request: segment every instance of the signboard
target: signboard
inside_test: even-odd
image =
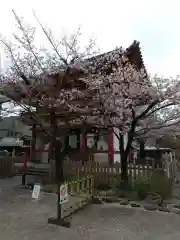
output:
[[[32,195],[32,199],[34,199],[38,200],[40,197],[40,188],[41,188],[40,184],[35,184],[33,190]]]
[[[95,145],[94,136],[93,134],[89,135],[88,133],[87,138],[87,145],[90,149],[91,148]]]
[[[68,187],[66,183],[65,185],[61,185],[60,188],[60,204],[63,204],[67,202],[68,200]]]

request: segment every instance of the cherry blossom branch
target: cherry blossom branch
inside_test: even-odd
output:
[[[146,117],[150,117],[148,116],[152,115],[162,109],[166,108],[170,106],[174,106],[174,103],[168,103],[165,105],[163,105],[153,110],[148,114],[146,114]]]
[[[23,34],[25,38],[31,52],[36,60],[37,63],[41,70],[44,72],[45,70],[42,66],[39,60],[39,59],[35,53],[31,44],[31,42],[28,36],[28,35],[25,30],[20,19],[14,10],[12,10],[13,13],[17,23],[18,23],[19,27]],[[18,40],[18,37],[17,38]]]

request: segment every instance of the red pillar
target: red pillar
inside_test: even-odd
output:
[[[37,124],[33,123],[32,130],[32,134],[31,149],[31,153],[30,151],[31,159],[34,160],[35,160],[36,154],[36,125]]]
[[[87,139],[86,132],[83,132],[82,135],[82,147],[81,145],[82,149],[82,150],[86,150],[87,148]]]
[[[109,164],[113,164],[114,162],[114,148],[113,133],[113,128],[109,128],[108,131],[108,160]]]

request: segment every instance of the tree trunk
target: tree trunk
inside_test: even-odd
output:
[[[69,150],[69,136],[68,134],[65,138],[65,142],[64,149],[65,154],[67,155]]]
[[[161,154],[159,149],[160,147],[161,138],[160,138],[156,140],[156,147],[157,149],[155,159],[155,168],[162,167],[161,160]]]
[[[126,153],[124,149],[124,136],[122,135],[120,135],[119,144],[120,153],[121,161],[121,180],[125,182],[128,182],[128,166]]]
[[[60,140],[56,140],[55,147],[55,158],[56,174],[56,179],[57,183],[63,183],[64,179],[63,166],[63,161],[65,153],[65,152],[62,148],[62,144]]]
[[[128,156],[130,151],[132,147],[132,143],[134,138],[135,130],[137,123],[137,121],[133,121],[131,125],[131,128],[128,134],[128,140],[127,145],[125,150],[124,147],[124,137],[121,133],[120,135],[119,142],[120,146],[119,146],[121,158],[121,177],[122,181],[126,182],[127,184],[128,180]]]
[[[145,141],[143,140],[139,140],[140,148],[140,159],[144,159],[146,157],[145,154]]]

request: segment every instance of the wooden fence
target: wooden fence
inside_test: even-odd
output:
[[[120,163],[116,163],[112,165],[107,165],[96,163],[92,163],[92,162],[84,164],[80,163],[81,162],[76,163],[68,161],[70,162],[64,162],[64,173],[67,178],[80,178],[84,176],[90,175],[94,175],[94,176],[95,185],[98,185],[102,183],[114,184],[120,181],[121,171],[121,165]],[[149,165],[142,165],[128,164],[128,173],[129,181],[132,182],[136,179],[140,177],[150,178],[151,174],[156,169]]]
[[[80,162],[69,161],[65,160],[67,161],[64,161],[64,172],[66,179],[70,179],[74,180],[78,178],[84,177],[89,175],[93,175],[94,177],[95,183],[96,185],[100,183],[109,183],[111,184],[117,181],[119,182],[120,181],[121,169],[121,165],[120,163],[116,163],[111,165],[95,163],[93,162],[89,162],[83,163],[79,161]],[[133,180],[140,177],[144,177],[149,178],[154,170],[158,168],[158,166],[156,166],[156,168],[146,164],[147,165],[133,164],[128,164],[128,172],[129,180],[131,181],[135,181]],[[14,163],[18,162],[13,157],[8,157],[4,158],[0,158],[0,175],[1,177],[5,177],[12,176],[17,171],[17,167]],[[51,175],[50,172],[50,168],[53,167],[48,164],[45,165],[48,165],[46,169],[40,169],[43,171],[49,173],[49,177]],[[36,167],[33,168],[36,169]]]
[[[17,168],[16,169],[15,163],[22,163],[22,157],[17,156],[19,157],[6,156],[2,156],[1,158],[0,156],[0,177],[8,177],[12,176],[17,173],[16,172]]]
[[[14,173],[14,159],[11,157],[0,157],[0,177],[11,177]]]

